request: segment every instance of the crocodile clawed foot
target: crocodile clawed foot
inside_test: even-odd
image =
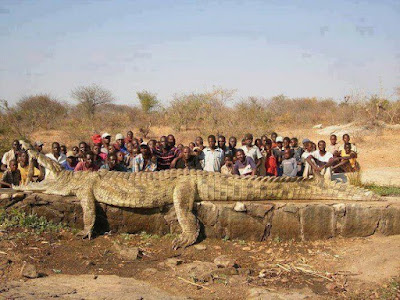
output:
[[[172,242],[173,246],[173,250],[176,250],[180,248],[185,248],[195,243],[197,239],[197,233],[183,233]]]
[[[88,238],[86,239],[91,240],[92,236],[92,234],[91,230],[83,230],[81,231],[75,235],[80,236],[83,238],[81,239],[85,239]]]

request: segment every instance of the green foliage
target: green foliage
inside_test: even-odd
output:
[[[147,114],[151,112],[151,110],[152,110],[159,105],[159,100],[157,99],[157,95],[145,90],[144,90],[140,92],[137,92],[137,96],[140,102],[143,112]]]
[[[140,233],[140,237],[145,240],[150,239],[160,239],[160,236],[156,234],[153,234],[147,233],[144,231]]]
[[[396,186],[384,186],[372,184],[368,184],[364,186],[364,187],[382,196],[400,196],[400,187]]]
[[[12,227],[18,227],[31,229],[35,231],[36,233],[40,233],[50,231],[55,232],[60,230],[66,227],[62,224],[55,224],[46,220],[45,217],[39,217],[35,214],[27,214],[24,212],[14,209],[8,212],[3,209],[0,212],[0,227],[6,229]]]

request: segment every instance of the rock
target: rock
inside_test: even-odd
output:
[[[0,194],[0,200],[10,200],[11,198],[11,194]]]
[[[247,213],[251,216],[260,218],[264,218],[266,214],[274,208],[274,206],[275,205],[271,204],[252,203],[246,205]]]
[[[242,250],[245,251],[249,251],[252,249],[249,247],[243,247]]]
[[[87,261],[86,260],[85,265],[89,267],[89,266],[93,266],[96,264],[92,261]]]
[[[145,269],[141,272],[147,275],[153,275],[157,273],[158,271],[157,269],[153,268],[147,268]]]
[[[272,220],[272,225],[270,233],[271,238],[274,239],[276,238],[288,240],[291,239],[297,240],[301,240],[301,228],[300,223],[299,216],[291,211],[285,211],[282,209],[276,209],[274,213]]]
[[[209,281],[212,279],[211,274],[211,272],[217,269],[217,268],[214,263],[208,262],[199,261],[195,261],[193,262],[180,265],[177,267],[176,272],[181,276],[193,280],[193,279],[198,281],[205,282]]]
[[[117,244],[116,243],[114,247],[121,259],[132,261],[135,260],[142,258],[143,255],[142,250],[137,247],[125,247]]]
[[[314,129],[322,129],[323,127],[323,125],[321,124],[316,124],[318,125],[314,125],[313,128]]]
[[[323,205],[313,205],[311,206],[307,206],[300,210],[300,218],[302,227],[302,231],[304,240],[311,240],[328,239],[334,237],[335,233],[335,215],[334,210],[331,206]]]
[[[237,266],[234,260],[225,255],[221,255],[214,259],[214,264],[218,266],[216,267],[222,268],[226,268],[233,267]]]
[[[171,268],[173,268],[177,266],[182,264],[184,262],[180,259],[174,258],[170,258],[165,261],[165,266],[167,266]]]
[[[233,209],[238,212],[246,212],[247,210],[246,205],[244,203],[240,202],[236,202],[234,207]]]
[[[337,285],[335,283],[331,282],[327,284],[325,285],[327,286],[325,286],[327,290],[332,291],[334,291],[336,289]]]
[[[36,267],[33,265],[26,262],[24,262],[24,263],[21,270],[21,276],[23,276],[29,278],[36,278],[38,277],[38,273]]]
[[[197,250],[206,250],[207,248],[207,246],[203,244],[198,244],[194,245],[194,248]]]

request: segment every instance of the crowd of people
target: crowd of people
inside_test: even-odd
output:
[[[308,139],[303,139],[301,147],[297,138],[282,137],[274,132],[269,136],[264,135],[260,138],[254,139],[252,134],[246,134],[241,141],[241,146],[237,145],[237,137],[231,137],[227,141],[225,136],[208,135],[206,147],[202,137],[198,137],[187,145],[180,144],[176,145],[175,137],[171,134],[167,136],[161,136],[159,140],[152,139],[145,143],[142,138],[135,138],[132,131],[128,131],[126,135],[116,134],[113,144],[109,133],[93,135],[90,143],[80,142],[78,146],[74,146],[69,149],[57,142],[52,143],[50,153],[44,154],[49,158],[60,164],[65,170],[73,172],[86,171],[97,171],[101,169],[124,172],[151,172],[175,168],[180,169],[186,168],[228,174],[268,176],[302,176],[307,177],[320,174],[330,181],[332,173],[353,172],[358,170],[356,145],[350,142],[350,137],[347,133],[342,136],[343,143],[338,143],[336,135],[331,134],[329,147],[323,139],[315,143]],[[46,170],[41,166],[22,149],[18,140],[13,140],[12,149],[3,154],[0,168],[4,172],[0,183],[2,187],[10,187],[14,185],[25,184],[31,181],[42,181],[46,176]],[[38,141],[33,145],[38,152],[43,152],[43,143]]]

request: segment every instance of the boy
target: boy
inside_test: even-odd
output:
[[[2,188],[12,188],[12,185],[19,185],[21,181],[21,174],[18,168],[18,164],[16,159],[13,159],[9,161],[9,169],[4,172],[0,184]]]
[[[291,149],[288,148],[284,150],[283,159],[281,164],[283,172],[282,171],[282,176],[295,177],[296,177],[298,171],[297,166],[297,162],[295,158],[293,156],[292,158],[292,153]]]
[[[74,171],[97,171],[99,170],[99,168],[94,162],[94,158],[95,154],[91,151],[89,151],[84,154],[84,161],[78,163],[75,168]]]
[[[253,135],[251,134],[246,134],[244,138],[245,142],[245,145],[240,148],[244,151],[244,152],[246,156],[251,157],[252,159],[256,164],[256,168],[259,168],[260,164],[261,166],[263,156],[260,150],[257,146],[252,144],[253,142]]]
[[[340,146],[337,142],[337,136],[334,134],[333,133],[330,137],[330,144],[328,148],[328,151],[334,155],[335,157],[339,156],[339,150]]]
[[[349,134],[344,134],[342,138],[343,138],[343,146],[342,144],[339,148],[339,152],[343,150],[344,150],[344,145],[348,143],[349,143],[351,147],[351,151],[352,151],[356,153],[358,152],[357,149],[356,145],[351,143],[350,142],[350,138]]]
[[[19,163],[18,166],[21,176],[21,184],[26,184],[31,181],[33,181],[34,176],[36,181],[38,179],[41,180],[44,178],[44,174],[38,169],[34,167],[33,163],[33,159],[29,159],[28,155],[25,151],[21,151],[18,158]]]
[[[221,167],[221,173],[227,175],[232,175],[234,170],[233,169],[233,157],[229,155],[226,155],[224,159],[225,164]]]
[[[206,171],[213,172],[220,172],[222,163],[223,163],[224,159],[224,153],[220,148],[216,147],[216,138],[214,135],[210,135],[209,137],[208,135],[208,141],[209,147],[203,149],[204,157],[204,168],[202,168]]]
[[[318,143],[318,150],[312,152],[310,156],[307,157],[306,161],[307,163],[305,167],[304,174],[307,178],[311,174],[315,173],[316,174],[318,173],[324,176],[327,181],[331,181],[331,167],[335,161],[332,154],[325,149],[326,145],[325,141],[321,140]]]
[[[76,154],[72,151],[68,151],[66,157],[67,155],[67,158],[65,162],[60,165],[66,170],[69,171],[74,171],[75,168],[78,162]]]
[[[340,157],[338,159],[341,161],[331,169],[334,169],[336,173],[337,172],[355,172],[359,170],[359,166],[357,162],[357,153],[351,150],[351,145],[348,143],[344,145],[344,151],[343,149],[340,153]]]

